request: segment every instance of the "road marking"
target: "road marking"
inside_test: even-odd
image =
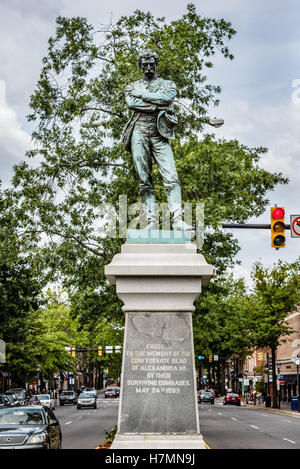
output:
[[[287,419],[283,419],[283,421],[285,421],[291,423],[291,421]]]
[[[237,419],[232,417],[232,420],[237,421]]]
[[[207,449],[211,449],[211,447],[205,442],[204,441],[205,446]]]
[[[293,441],[286,438],[283,438],[283,440],[287,441],[293,444],[295,444],[297,443]]]
[[[222,413],[218,412],[218,415],[224,415]]]
[[[254,425],[249,425],[253,428],[259,430],[259,427],[258,427]]]
[[[67,422],[66,421],[65,425],[68,425],[72,423],[71,421]]]

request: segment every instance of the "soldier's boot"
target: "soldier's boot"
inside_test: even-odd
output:
[[[157,230],[159,229],[159,225],[158,220],[156,209],[156,202],[154,194],[151,192],[143,195],[143,202],[145,209],[147,224],[145,228],[147,230]]]
[[[183,220],[182,213],[182,206],[181,189],[178,183],[168,191],[168,204],[172,217],[172,226],[173,230],[189,231],[193,231],[193,226],[189,225]]]
[[[182,211],[181,209],[179,214],[178,211],[173,212],[173,219],[172,226],[173,230],[189,231],[191,232],[193,231],[193,227],[185,222],[182,218]]]

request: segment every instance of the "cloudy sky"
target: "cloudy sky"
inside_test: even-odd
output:
[[[291,214],[300,214],[300,199],[299,195],[300,175],[300,41],[299,29],[300,5],[299,0],[211,0],[195,0],[198,13],[204,16],[227,19],[238,32],[229,45],[235,57],[234,61],[217,59],[208,79],[222,88],[220,108],[211,111],[213,116],[222,117],[225,121],[224,126],[216,130],[216,136],[236,139],[249,146],[265,146],[270,150],[260,163],[265,169],[280,171],[291,180],[288,185],[279,187],[268,195],[271,205],[285,206],[287,223]],[[129,0],[125,1],[77,0],[0,0],[0,177],[5,188],[9,183],[13,164],[23,159],[25,151],[29,148],[32,129],[27,120],[29,98],[39,77],[42,57],[46,54],[48,38],[54,34],[56,16],[85,16],[94,26],[109,22],[111,16],[115,21],[122,15],[128,15],[138,8],[145,11],[150,10],[154,16],[165,16],[167,21],[179,18],[184,12],[188,2],[184,0]],[[253,263],[260,259],[264,265],[271,266],[278,258],[293,262],[300,254],[300,239],[291,239],[287,232],[287,247],[277,251],[270,246],[270,234],[268,230],[233,230],[240,242],[241,250],[238,256],[242,263],[240,267],[235,268],[235,275],[248,279]],[[269,209],[258,219],[252,219],[251,223],[270,223]]]

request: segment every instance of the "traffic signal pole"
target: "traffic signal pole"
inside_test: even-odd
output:
[[[222,228],[239,229],[271,229],[271,224],[221,224]],[[290,224],[285,224],[285,227],[287,230],[290,229]]]

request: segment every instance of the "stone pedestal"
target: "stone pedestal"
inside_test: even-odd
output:
[[[112,447],[116,449],[155,448],[192,448],[205,448],[200,432],[197,399],[192,324],[193,303],[200,293],[202,285],[208,283],[213,273],[213,267],[207,264],[203,256],[196,253],[196,245],[191,243],[181,244],[168,244],[128,243],[123,245],[121,251],[105,269],[105,273],[110,282],[116,284],[116,290],[119,297],[124,303],[123,310],[126,315],[118,431]]]

